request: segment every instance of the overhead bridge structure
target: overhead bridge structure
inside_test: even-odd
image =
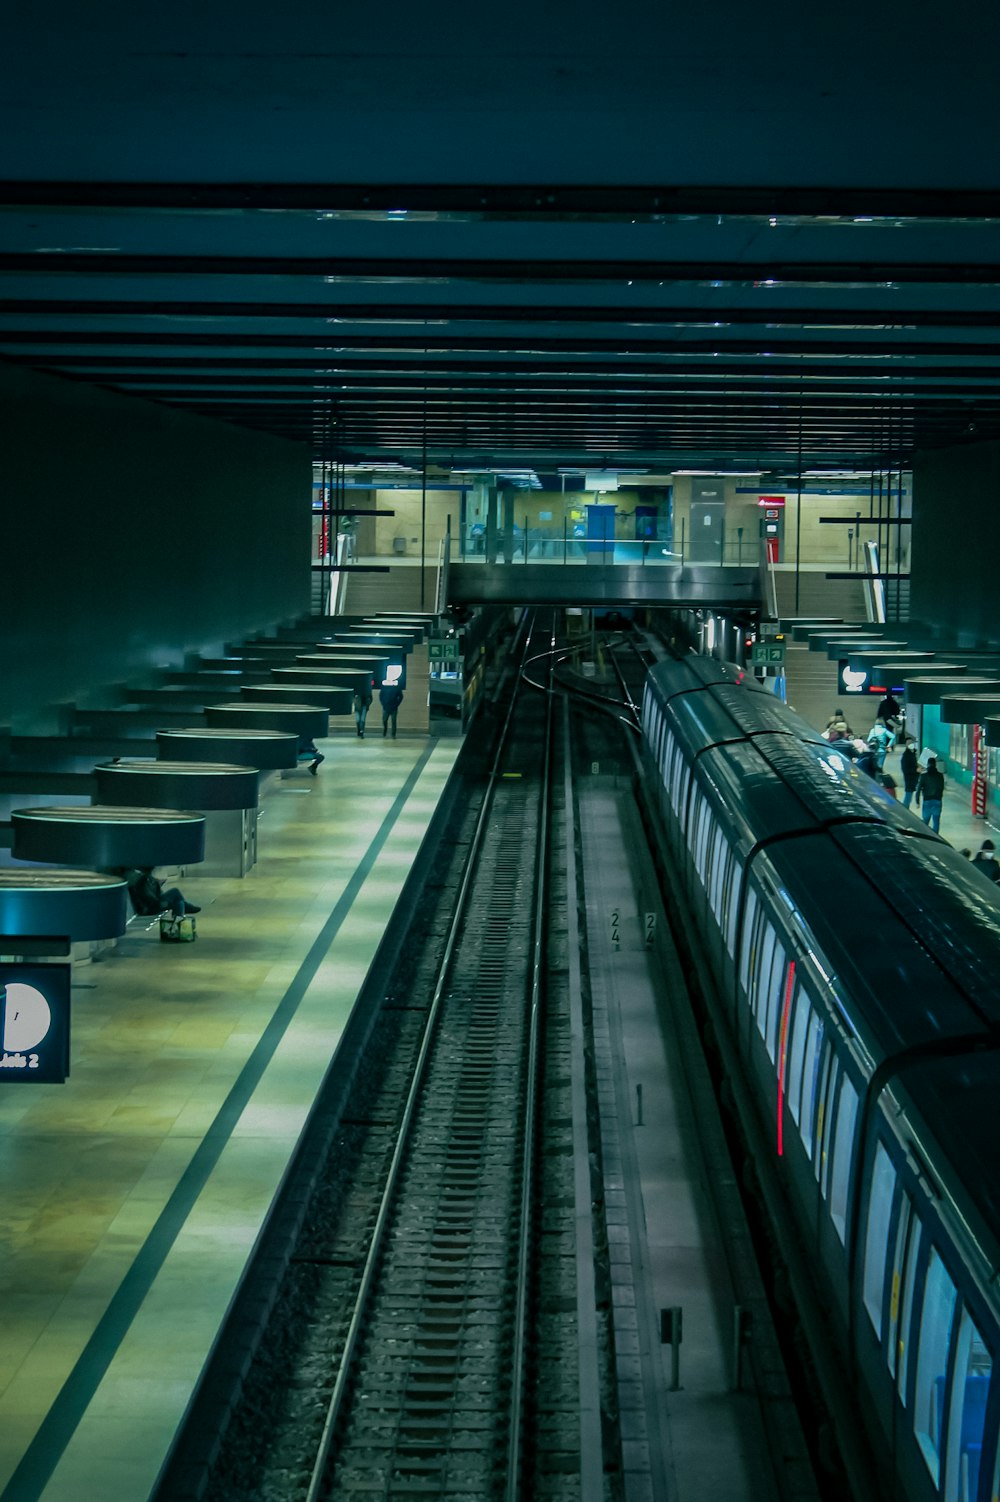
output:
[[[672,565],[612,564],[599,561],[568,565],[528,562],[516,563],[467,562],[450,565],[447,580],[447,597],[450,604],[478,605],[523,604],[624,607],[642,606],[668,608],[710,607],[719,611],[762,610],[766,595],[760,568],[711,565]]]

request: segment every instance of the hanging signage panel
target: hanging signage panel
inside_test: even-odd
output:
[[[66,965],[50,964],[0,963],[0,1086],[11,1083],[63,1083],[69,1074],[70,993],[70,968]]]

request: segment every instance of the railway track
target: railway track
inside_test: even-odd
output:
[[[574,1070],[587,1067],[572,1039],[568,954],[578,942],[566,898],[565,849],[572,846],[570,781],[555,765],[568,740],[553,718],[553,696],[520,684],[511,704],[478,814],[464,818],[469,855],[443,892],[441,910],[454,912],[449,928],[417,963],[405,996],[395,986],[384,1010],[393,1041],[338,1125],[336,1148],[311,1198],[268,1320],[227,1338],[257,1350],[219,1442],[211,1437],[220,1404],[192,1413],[190,1444],[204,1459],[192,1465],[183,1435],[156,1495],[159,1502],[197,1495],[218,1502],[249,1502],[420,1496],[484,1499],[614,1497],[614,1458],[602,1454],[601,1423],[580,1421],[580,1392],[614,1391],[598,1367],[609,1345],[594,1298],[593,1244],[587,1241],[589,1308],[581,1307],[578,1223],[582,1196],[590,1213],[590,1179],[581,1187],[574,1165],[589,1158],[587,1113],[574,1108]],[[551,673],[555,644],[548,629],[525,642],[534,682]],[[560,847],[555,887],[550,878],[553,808]]]

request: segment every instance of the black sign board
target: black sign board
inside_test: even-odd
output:
[[[70,966],[57,964],[0,963],[0,1087],[7,1083],[63,1083],[69,1074],[70,995]]]

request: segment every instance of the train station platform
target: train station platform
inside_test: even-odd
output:
[[[183,893],[202,908],[194,945],[161,945],[155,922],[139,918],[103,961],[73,967],[71,1075],[65,1086],[9,1086],[0,1093],[0,1193],[4,1202],[0,1387],[0,1497],[3,1502],[145,1502],[243,1270],[457,755],[461,741],[416,737],[385,741],[376,734],[322,742],[327,758],[316,778],[304,770],[281,781],[261,804],[258,864],[243,880],[183,875]]]

